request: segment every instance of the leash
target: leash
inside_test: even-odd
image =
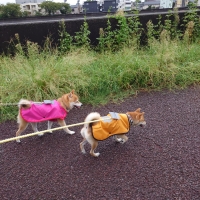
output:
[[[29,105],[30,103],[24,103],[22,104],[18,103],[0,103],[0,106],[14,106],[18,105],[16,106],[21,105]],[[31,101],[31,103],[35,104],[44,104],[42,103],[47,104],[53,104],[53,100],[45,100],[42,102],[35,102]]]
[[[0,106],[16,106],[21,105],[23,104],[15,103],[0,103]],[[35,104],[41,104],[45,102],[43,102],[32,102]],[[23,103],[24,106],[24,104],[28,105],[30,104]]]
[[[95,122],[104,121],[102,120],[112,119],[111,117],[105,116],[106,117],[101,117],[101,119],[99,120],[95,120],[87,122],[83,122],[70,125],[59,127],[55,128],[42,131],[40,131],[24,135],[10,138],[2,140],[0,140],[0,144],[1,144],[13,141],[19,139],[30,137],[37,135],[41,133],[46,133],[50,131],[60,130],[61,129],[70,127],[77,126],[90,123]]]
[[[0,103],[0,106],[14,106],[18,105],[16,106],[21,105],[29,105],[30,103],[24,103],[22,104],[18,103]],[[31,101],[31,103],[35,104],[44,104],[42,103],[47,104],[53,104],[53,100],[45,100],[42,102],[35,102]]]

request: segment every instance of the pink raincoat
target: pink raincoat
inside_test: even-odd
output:
[[[65,109],[61,107],[58,101],[54,100],[52,104],[43,104],[45,103],[40,104],[36,104],[32,103],[30,108],[26,109],[25,108],[21,108],[20,112],[23,119],[28,122],[40,122],[49,120],[64,119],[67,115],[67,113]]]

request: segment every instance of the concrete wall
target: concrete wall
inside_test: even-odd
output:
[[[59,31],[59,21],[57,22],[36,23],[24,24],[18,24],[6,25],[0,26],[0,52],[2,53],[3,51],[7,53],[7,49],[9,46],[9,41],[13,38],[14,38],[16,33],[18,33],[20,38],[20,40],[23,44],[26,40],[28,40],[32,42],[36,42],[40,45],[44,45],[43,44],[47,36],[51,36],[55,45],[58,41],[59,37],[58,29]],[[96,45],[97,41],[96,38],[100,37],[99,36],[99,28],[105,28],[106,26],[107,20],[105,19],[91,19],[87,20],[88,24],[89,24],[89,28],[91,32],[90,37],[92,44]],[[66,26],[66,30],[70,35],[74,36],[76,32],[80,31],[81,24],[82,26],[84,21],[85,20],[75,20],[71,21],[65,21]],[[116,23],[114,19],[111,20],[114,26]]]

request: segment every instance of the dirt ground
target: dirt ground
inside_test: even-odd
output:
[[[148,125],[144,128],[138,127],[132,128],[127,135],[129,138],[128,142],[124,144],[115,143],[111,137],[105,141],[100,142],[97,151],[101,153],[99,158],[91,157],[89,153],[89,145],[86,145],[87,154],[83,155],[80,151],[79,144],[82,139],[80,133],[81,126],[73,127],[69,129],[77,131],[74,135],[70,135],[61,130],[46,134],[42,137],[37,136],[21,139],[21,145],[15,142],[11,142],[0,145],[0,194],[1,200],[68,200],[76,199],[81,200],[191,200],[200,200],[200,194],[200,88],[190,88],[185,90],[173,92],[163,92],[141,93],[136,97],[131,97],[119,104],[110,104],[96,108],[84,104],[82,108],[71,110],[66,119],[67,124],[71,124],[83,122],[86,115],[92,111],[96,111],[100,112],[102,116],[106,115],[111,111],[124,113],[128,111],[132,111],[140,107],[145,113],[145,118]],[[8,121],[0,124],[0,140],[16,136],[17,125],[16,121]],[[43,123],[39,125],[39,130],[45,130],[47,127],[47,123]],[[30,125],[24,134],[33,133]],[[56,122],[53,127],[57,127]]]

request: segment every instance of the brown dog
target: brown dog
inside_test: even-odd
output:
[[[69,93],[64,95],[56,100],[50,101],[44,101],[44,103],[30,102],[32,101],[21,99],[19,102],[18,107],[19,105],[19,110],[18,114],[17,121],[19,124],[19,128],[17,132],[16,133],[16,137],[20,135],[27,127],[30,122],[31,124],[34,132],[38,132],[37,126],[37,122],[48,121],[48,130],[49,128],[50,130],[54,120],[58,122],[60,126],[66,126],[65,120],[64,120],[68,112],[74,107],[81,107],[82,103],[80,102],[78,98],[75,94],[73,90]],[[64,131],[70,134],[74,134],[75,132],[74,131],[70,131],[68,128],[64,128]],[[40,133],[39,136],[43,136],[43,133]],[[20,138],[15,141],[20,142]]]
[[[83,140],[80,144],[80,146],[82,153],[86,153],[84,146],[87,141],[91,146],[90,154],[95,157],[99,157],[100,153],[96,153],[94,152],[98,145],[98,141],[107,139],[108,137],[113,136],[117,142],[125,143],[128,139],[128,138],[125,134],[129,131],[130,125],[138,126],[138,125],[142,126],[146,125],[146,122],[144,118],[144,112],[140,113],[140,108],[139,108],[133,112],[128,112],[125,114],[111,113],[106,117],[101,117],[99,113],[95,112],[91,113],[86,117],[85,122],[90,122],[88,123],[84,124],[84,126],[81,130],[81,134],[83,138]],[[97,122],[91,122],[91,121],[95,120],[101,120]]]

